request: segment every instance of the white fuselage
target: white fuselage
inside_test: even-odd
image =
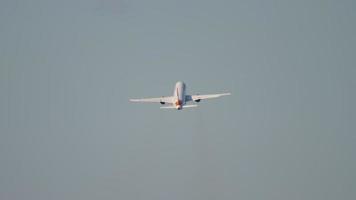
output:
[[[175,97],[174,100],[173,105],[177,108],[175,109],[181,110],[185,104],[185,98],[186,92],[185,94],[186,87],[184,83],[182,82],[177,82],[175,86],[174,92],[173,96]]]

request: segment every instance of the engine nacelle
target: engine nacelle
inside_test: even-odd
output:
[[[164,102],[160,102],[161,105],[164,105],[166,103]]]
[[[195,102],[200,102],[202,100],[200,99],[196,99]]]

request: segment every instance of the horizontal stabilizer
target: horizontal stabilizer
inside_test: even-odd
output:
[[[162,109],[178,109],[176,107],[172,106],[167,106],[163,107],[159,107]],[[191,108],[199,106],[194,104],[192,105],[184,105],[183,108]]]
[[[199,106],[197,105],[194,104],[190,105],[184,105],[183,108],[191,108]]]
[[[176,107],[172,106],[166,106],[162,107],[159,108],[163,109],[176,109]]]

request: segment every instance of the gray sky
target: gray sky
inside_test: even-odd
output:
[[[197,199],[296,200],[305,199],[315,200],[356,199],[356,107],[355,80],[356,50],[355,1],[307,0],[292,1],[280,0],[211,1],[207,0],[172,1],[168,0],[107,0],[57,1],[39,0],[25,1],[1,0],[0,8],[0,199],[20,200],[25,199],[84,200],[101,199],[164,200]],[[187,109],[181,112],[163,111],[155,104],[130,104],[128,98],[170,95],[177,80],[185,81],[190,93],[210,93],[230,91],[234,96],[202,102],[197,109]]]

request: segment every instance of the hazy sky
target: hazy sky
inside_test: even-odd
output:
[[[356,2],[352,0],[269,0],[218,1],[204,0],[67,0],[63,1],[41,0],[22,1],[18,0],[0,0],[0,199],[13,200],[29,199],[78,200],[110,199],[131,200],[214,200],[218,199],[263,200],[317,200],[356,199],[356,135],[356,53]],[[174,85],[177,80],[186,81],[188,93],[232,92],[232,96],[201,102],[197,109],[186,109],[182,111],[160,110],[158,104],[131,104],[129,98],[152,97],[172,94]]]

